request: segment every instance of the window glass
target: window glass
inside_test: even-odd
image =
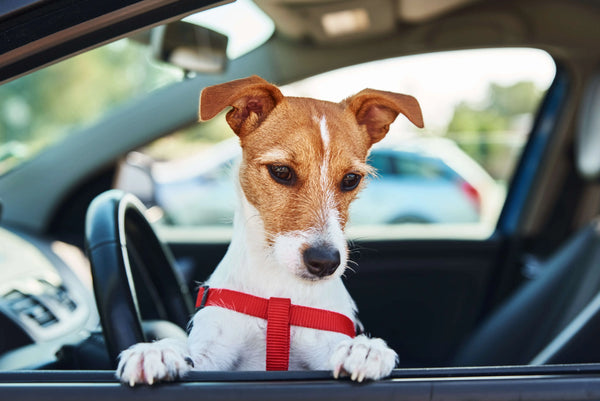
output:
[[[167,63],[156,60],[156,52],[151,45],[152,31],[145,31],[126,39],[120,40],[53,65],[0,86],[0,177],[60,141],[82,132],[116,107],[159,88],[183,79],[185,74],[181,69]],[[262,44],[271,36],[274,30],[274,23],[249,0],[239,1],[189,16],[186,21],[214,29],[228,36],[227,54],[229,58],[239,57]],[[186,140],[190,151],[198,150],[195,142]],[[186,157],[187,153],[178,153],[179,158]]]
[[[82,54],[0,86],[0,175],[7,173],[45,149],[78,132],[83,128],[92,124],[100,117],[120,104],[165,85],[180,80],[184,74],[179,70],[166,64],[152,61],[149,47],[128,39],[124,39]]]
[[[418,99],[423,110],[425,129],[416,128],[400,115],[385,139],[373,147],[369,161],[378,171],[352,206],[349,235],[362,238],[415,237],[486,237],[493,231],[506,196],[507,188],[522,150],[528,138],[536,111],[555,74],[555,63],[545,52],[533,49],[488,49],[438,53],[383,60],[333,71],[282,87],[285,95],[313,97],[337,102],[367,87],[410,94]],[[188,127],[139,150],[152,159],[150,171],[155,183],[154,202],[163,210],[159,225],[177,227],[195,227],[226,226],[230,224],[237,199],[232,174],[240,153],[237,140],[221,116],[213,121]]]

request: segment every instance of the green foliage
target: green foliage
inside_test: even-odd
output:
[[[194,124],[179,130],[169,135],[160,138],[152,142],[141,150],[142,152],[157,160],[172,160],[184,158],[196,154],[201,151],[210,150],[214,144],[235,136],[225,119],[226,110],[211,120],[200,124]]]
[[[59,141],[75,128],[90,124],[111,108],[132,98],[138,96],[166,83],[181,79],[181,74],[178,70],[170,69],[150,61],[148,49],[134,42],[122,40],[64,61],[11,82],[0,87],[0,151],[3,144],[18,143],[25,145],[29,157],[51,144]],[[0,174],[7,169],[0,166]]]
[[[509,86],[504,86],[493,83],[489,85],[487,98],[483,105],[475,105],[462,102],[455,107],[454,113],[448,126],[446,135],[457,142],[460,147],[474,159],[480,163],[493,177],[500,181],[509,180],[514,163],[506,163],[506,160],[512,160],[518,155],[514,153],[519,150],[526,137],[526,132],[530,127],[523,126],[523,121],[531,122],[544,92],[536,87],[534,83],[529,81],[522,81]]]
[[[488,97],[483,107],[462,102],[455,107],[454,114],[446,130],[450,133],[485,133],[509,130],[513,124],[515,118],[524,114],[532,114],[537,108],[543,92],[537,88],[533,82],[527,81],[522,81],[509,86],[504,86],[492,83],[488,90]]]
[[[508,120],[500,115],[497,110],[491,109],[487,109],[479,110],[474,108],[465,102],[462,102],[455,107],[454,114],[449,124],[448,129],[449,132],[468,132],[475,133],[497,131],[501,131],[507,129],[508,125]]]
[[[529,81],[522,81],[506,87],[496,84],[491,84],[489,91],[489,103],[490,107],[497,111],[499,115],[508,118],[521,114],[534,113],[541,98],[542,91],[537,88],[533,82]]]

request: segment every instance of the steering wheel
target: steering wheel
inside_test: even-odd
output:
[[[184,329],[193,313],[193,303],[187,287],[174,267],[173,258],[168,248],[157,236],[144,215],[145,207],[136,197],[119,190],[111,190],[97,196],[89,206],[86,217],[86,252],[90,260],[95,298],[108,351],[112,364],[116,367],[119,353],[135,343],[147,341],[142,325],[142,317],[167,320]]]

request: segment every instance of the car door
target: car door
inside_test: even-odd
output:
[[[361,310],[361,319],[370,332],[387,338],[400,352],[408,366],[442,365],[449,363],[456,346],[477,321],[513,288],[519,280],[519,264],[523,237],[529,233],[523,227],[536,223],[522,215],[533,210],[531,189],[539,189],[535,182],[544,166],[543,153],[553,142],[550,137],[572,110],[562,108],[569,85],[559,69],[559,73],[543,102],[526,145],[521,154],[499,217],[490,233],[475,239],[438,236],[423,239],[414,234],[408,239],[402,237],[355,239],[354,259],[361,265],[359,272],[349,277],[347,283]],[[143,398],[147,400],[199,398],[239,399],[346,399],[350,398],[393,399],[462,399],[487,398],[531,400],[543,398],[568,400],[597,399],[600,391],[597,365],[574,366],[411,370],[397,370],[389,380],[359,385],[346,381],[332,381],[327,372],[215,373],[208,372],[193,374],[181,383],[148,388],[131,389],[118,383],[110,371],[61,372],[43,371],[0,372],[0,389],[5,399],[124,399]],[[5,81],[58,59],[137,29],[188,13],[210,3],[195,2],[110,1],[77,3],[59,0],[52,2],[31,1],[18,8],[5,10],[0,25],[3,34],[0,82]],[[183,235],[165,231],[165,236],[191,280],[206,277],[225,251],[227,242],[212,234],[210,243],[193,232]],[[292,82],[297,77],[288,77],[281,82]],[[276,45],[286,47],[285,41]]]

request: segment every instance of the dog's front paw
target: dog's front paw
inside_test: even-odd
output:
[[[364,335],[360,335],[351,340],[340,343],[330,359],[330,363],[333,367],[333,374],[335,378],[346,375],[350,376],[351,380],[361,382],[365,379],[371,379],[376,380],[388,376],[396,365],[398,360],[396,352],[389,348],[383,339],[376,338],[369,338]]]
[[[151,385],[159,381],[172,381],[182,376],[193,368],[193,364],[192,360],[186,353],[185,346],[174,340],[167,339],[151,343],[139,343],[122,352],[119,357],[119,363],[117,369],[117,376],[122,383],[127,383],[131,386],[138,384],[147,384]]]

